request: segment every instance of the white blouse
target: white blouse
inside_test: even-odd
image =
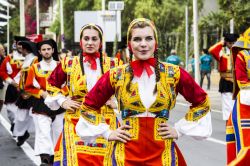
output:
[[[98,79],[101,75],[100,59],[98,58],[96,58],[97,68],[97,70],[92,70],[90,65],[89,62],[85,62],[83,63],[84,67],[84,72],[86,76],[87,86],[87,90],[90,91],[94,86]],[[52,110],[57,110],[61,107],[63,102],[67,100],[67,97],[61,94],[56,95],[58,96],[53,96],[53,97],[48,95],[44,101],[47,106]],[[84,58],[83,61],[85,58],[84,56]]]
[[[206,115],[197,121],[196,122],[192,122],[188,121],[184,118],[180,119],[179,121],[175,123],[174,127],[178,133],[178,137],[185,135],[190,136],[196,139],[204,139],[210,136],[212,132],[211,113],[209,111]],[[77,124],[75,130],[76,128],[76,132],[80,138],[86,142],[90,142],[92,143],[98,137],[102,136],[106,139],[108,139],[112,131],[109,129],[107,124],[102,123],[97,126],[91,124],[82,117],[80,117],[80,119]],[[132,81],[134,83],[138,83],[139,90],[139,94],[142,102],[145,107],[148,108],[153,104],[156,99],[156,94],[153,94],[154,88],[156,83],[155,78],[155,74],[154,74],[149,77],[148,76],[145,70],[144,70],[140,78],[139,78],[135,76],[134,77]],[[155,117],[155,115],[147,111],[146,112],[139,114],[138,114],[133,117]],[[121,124],[121,116],[115,109],[115,112]]]

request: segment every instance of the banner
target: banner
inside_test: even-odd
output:
[[[34,34],[37,32],[37,28],[36,11],[36,7],[39,6],[39,18],[40,24],[41,24],[39,28],[42,27],[49,27],[52,23],[52,1],[50,0],[39,0],[38,3],[40,4],[36,4],[36,0],[25,0],[25,4],[24,8],[25,14],[24,12],[25,18],[25,34],[28,35]]]
[[[25,18],[25,34],[28,35],[35,34],[36,32],[37,27],[36,18],[36,0],[25,0],[25,5],[24,9],[25,13],[24,12]]]

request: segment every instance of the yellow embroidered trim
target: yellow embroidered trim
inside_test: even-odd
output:
[[[138,140],[139,136],[139,129],[140,131],[139,124],[139,119],[135,117],[133,118],[134,117],[130,117],[130,118],[123,120],[123,123],[131,126],[133,128],[128,130],[128,131],[132,137],[131,136],[131,140]]]
[[[114,145],[115,143],[113,140],[112,142],[108,142],[107,152],[104,157],[104,166],[112,166],[112,156],[111,158],[114,149]]]
[[[155,118],[154,131],[154,140],[159,141],[163,141],[162,136],[160,136],[158,130],[157,129],[159,128],[159,124],[167,122],[166,121],[166,119],[160,118]]]
[[[124,143],[118,142],[117,141],[115,152],[115,157],[117,164],[117,166],[125,166],[125,150]]]
[[[197,106],[190,109],[186,115],[185,118],[188,121],[196,121],[200,119],[206,115],[210,110],[210,102],[208,97],[207,96],[205,100],[204,101],[204,102]]]
[[[167,139],[165,142],[165,148],[162,154],[162,165],[165,166],[169,166],[171,165],[172,157],[171,153],[172,139]]]
[[[237,83],[240,89],[249,89],[250,87],[250,82],[245,82],[237,80]]]
[[[43,77],[48,78],[49,76],[52,72],[53,71],[48,71],[46,74],[39,72],[38,67],[39,63],[33,65],[36,75],[36,76],[41,77]],[[41,70],[41,67],[40,70],[42,71],[44,70]]]

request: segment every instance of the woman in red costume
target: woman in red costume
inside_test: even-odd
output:
[[[233,66],[234,70],[233,69],[234,79],[234,91],[233,95],[236,100],[231,114],[228,121],[226,130],[227,152],[227,164],[230,166],[245,166],[250,164],[250,104],[250,63],[249,65],[250,59],[250,28],[248,28],[240,38],[235,43],[232,48],[233,62],[234,62]]]
[[[60,107],[66,109],[65,116],[64,114],[63,130],[55,148],[54,166],[64,165],[71,166],[91,166],[89,165],[98,166],[102,166],[103,164],[104,155],[107,150],[107,141],[100,137],[93,143],[84,142],[75,134],[75,126],[79,119],[80,115],[80,103],[87,92],[90,91],[97,81],[100,76],[107,70],[118,65],[118,61],[107,57],[103,58],[102,55],[102,39],[103,33],[100,27],[94,24],[88,24],[83,26],[80,33],[80,45],[82,49],[82,53],[80,56],[66,57],[54,70],[48,80],[49,85],[47,90],[51,95],[46,98],[45,102],[52,110],[56,110]],[[95,123],[99,123],[104,118],[110,123],[114,117],[113,112],[110,108],[102,107],[102,115],[96,117],[92,117]]]
[[[110,151],[105,158],[104,165],[107,166],[113,165],[128,166],[151,165],[164,166],[174,165],[185,166],[185,161],[175,142],[181,135],[186,135],[191,136],[197,139],[204,139],[211,135],[212,129],[211,123],[210,106],[207,94],[201,89],[187,72],[178,66],[159,62],[157,52],[158,39],[155,25],[150,20],[143,18],[133,20],[128,29],[127,37],[128,45],[131,55],[131,60],[134,55],[134,61],[122,66],[112,69],[101,77],[92,90],[84,98],[82,108],[82,117],[92,125],[96,127],[104,125],[101,123],[97,125],[91,122],[88,117],[97,112],[100,112],[100,109],[113,94],[117,97],[119,114],[117,118],[120,122],[121,126],[115,130],[102,128],[102,132],[110,142],[108,150]],[[175,123],[174,127],[170,126],[168,122],[171,110],[175,107],[176,99],[178,93],[182,94],[186,100],[192,104],[185,117]],[[89,140],[88,136],[84,135],[86,127],[76,127],[77,132],[85,141],[85,137]]]

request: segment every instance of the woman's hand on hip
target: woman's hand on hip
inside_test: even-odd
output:
[[[159,133],[160,136],[162,136],[162,139],[169,139],[171,138],[176,139],[178,138],[178,134],[175,128],[171,127],[169,124],[165,123],[160,123],[159,126],[159,128],[157,129]]]
[[[131,126],[127,125],[122,125],[122,126],[113,131],[112,132],[109,137],[108,140],[109,141],[117,141],[125,143],[130,140],[131,140],[131,136],[132,137],[127,130],[132,128]]]
[[[67,100],[65,100],[62,104],[62,108],[67,109],[65,110],[70,110],[74,112],[75,112],[75,110],[80,108],[81,104],[80,102],[72,100],[71,98],[67,98]]]

